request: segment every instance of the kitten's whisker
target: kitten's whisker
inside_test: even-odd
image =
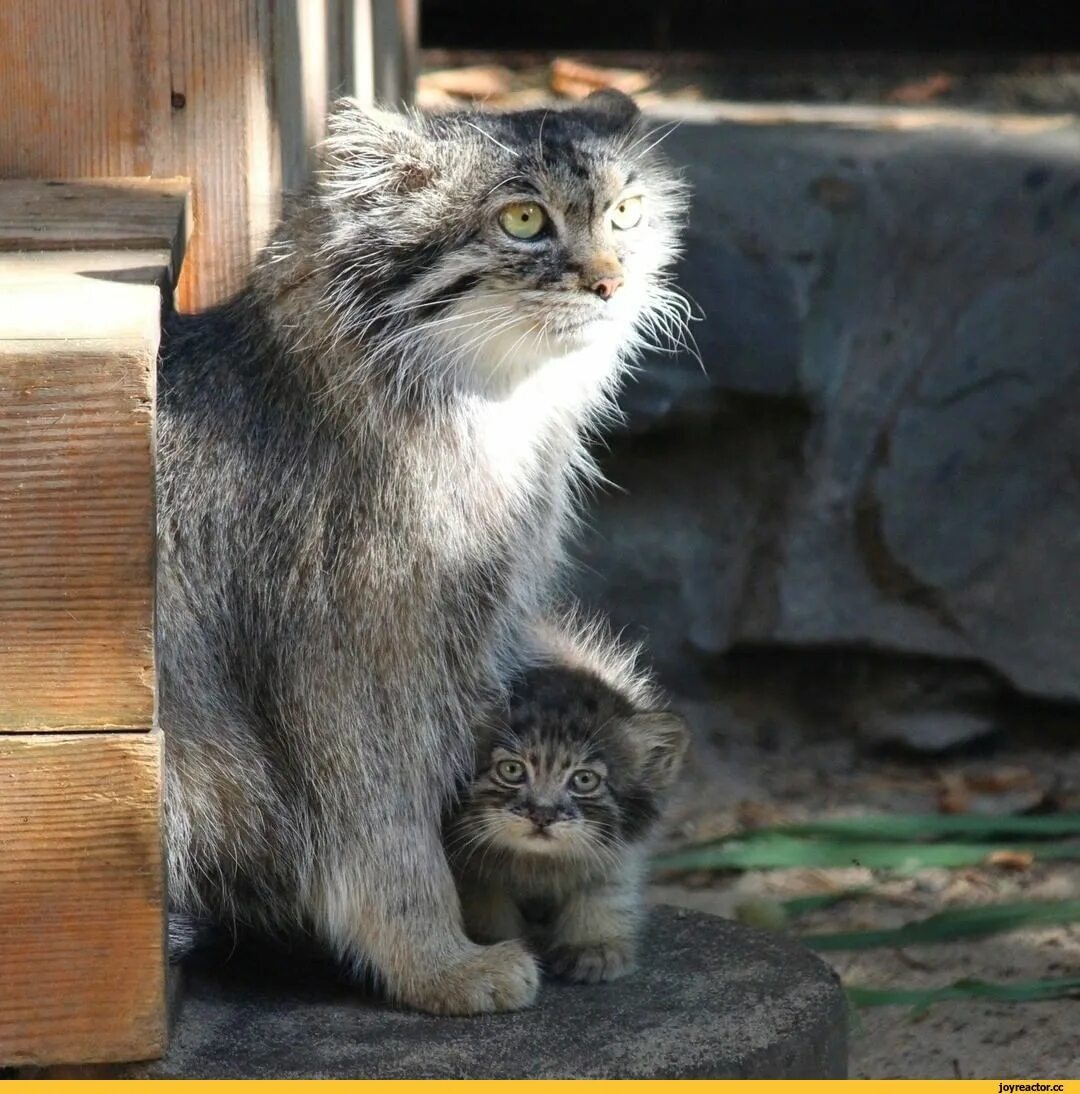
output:
[[[490,815],[490,810],[488,810],[484,818],[485,826],[484,831],[486,839],[484,850],[483,850],[478,868],[483,872],[487,859],[488,855],[494,851],[494,841],[493,837],[497,834],[499,826],[497,819]]]
[[[487,834],[483,828],[476,829],[462,828],[462,830],[452,834],[451,838],[446,844],[448,852],[463,858],[468,858],[474,850],[487,840]]]

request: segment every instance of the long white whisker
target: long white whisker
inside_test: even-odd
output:
[[[499,141],[493,136],[477,125],[465,119],[461,119],[463,123],[476,131],[496,145],[516,158],[520,158],[520,153]]]

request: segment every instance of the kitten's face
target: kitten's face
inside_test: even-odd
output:
[[[546,364],[583,351],[603,351],[611,361],[667,319],[678,326],[681,303],[669,286],[666,271],[677,253],[676,231],[684,209],[684,189],[651,147],[656,140],[626,97],[607,95],[576,108],[497,114],[451,114],[419,120],[394,120],[353,112],[338,117],[322,178],[335,225],[331,267],[345,321],[357,330],[387,334],[451,368],[458,381],[487,390],[511,387]],[[350,291],[364,307],[353,313]]]
[[[687,740],[682,720],[668,713],[636,713],[626,701],[591,677],[560,668],[530,672],[504,719],[483,742],[477,773],[456,821],[455,839],[461,848],[482,854],[485,849],[498,849],[519,856],[566,860],[586,864],[610,861],[613,847],[643,838],[658,815],[660,795],[675,778]]]
[[[516,854],[586,858],[618,837],[620,814],[609,780],[609,768],[602,754],[584,740],[563,739],[539,731],[516,739],[507,736],[502,744],[493,748],[471,789],[468,810],[471,831],[488,846],[499,847]]]

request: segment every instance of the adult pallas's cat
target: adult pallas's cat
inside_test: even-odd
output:
[[[467,1013],[527,1006],[537,991],[536,961],[518,940],[485,947],[468,940],[441,840],[440,817],[457,781],[469,772],[472,722],[516,667],[542,655],[573,661],[574,639],[555,618],[551,598],[577,482],[591,470],[582,437],[603,413],[636,341],[679,320],[680,305],[668,282],[683,194],[628,99],[608,93],[566,110],[403,117],[342,106],[335,114],[314,182],[293,204],[242,294],[211,312],[177,320],[168,332],[159,377],[159,709],[166,736],[166,815],[171,899],[177,909],[273,931],[306,930],[355,971],[375,974],[392,1000],[430,1012]]]

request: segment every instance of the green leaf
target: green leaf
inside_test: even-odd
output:
[[[1042,902],[1022,902],[951,909],[894,929],[887,929],[805,934],[799,939],[807,946],[818,951],[857,950],[931,943],[986,936],[1031,926],[1080,922],[1080,901],[1046,901]]]
[[[872,886],[858,886],[839,889],[829,892],[792,898],[781,902],[781,906],[789,919],[794,919],[811,912],[829,908],[845,900],[859,897],[872,892]]]
[[[794,836],[823,837],[840,837],[845,839],[899,841],[964,837],[968,840],[995,840],[1019,838],[1031,839],[1073,836],[1080,836],[1080,812],[1049,815],[1023,816],[940,815],[936,814],[888,815],[851,818],[832,818],[759,830]]]
[[[938,988],[914,989],[884,989],[849,986],[845,987],[846,996],[855,1007],[902,1005],[924,1010],[937,1003],[957,999],[981,999],[1005,1002],[1028,1002],[1069,997],[1080,994],[1080,978],[1069,977],[1025,982],[999,983],[968,979]]]
[[[888,843],[877,840],[805,839],[775,831],[761,831],[740,839],[704,844],[654,858],[654,866],[662,871],[736,870],[805,867],[821,868],[859,866],[910,873],[928,867],[961,867],[982,864],[995,849],[1028,852],[1042,860],[1061,859],[1080,860],[1080,840],[1037,843]]]

